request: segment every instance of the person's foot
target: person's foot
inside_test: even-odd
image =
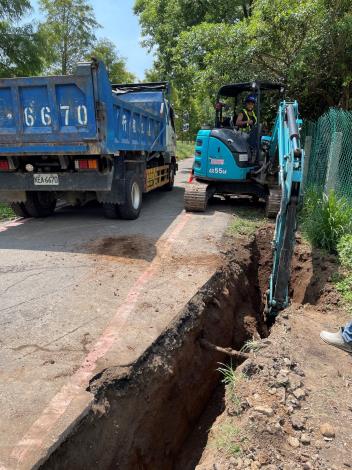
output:
[[[349,342],[344,341],[342,334],[343,331],[342,328],[336,333],[330,333],[332,332],[322,331],[320,334],[320,338],[326,343],[330,345],[334,346],[350,353],[352,353],[352,343],[347,343]]]

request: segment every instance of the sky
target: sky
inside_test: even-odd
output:
[[[121,56],[126,59],[127,69],[135,75],[138,79],[143,80],[144,76],[144,72],[152,66],[153,60],[152,54],[148,54],[146,49],[142,48],[140,44],[141,40],[141,32],[138,19],[133,13],[133,8],[134,0],[89,0],[94,8],[97,20],[102,27],[100,30],[96,31],[97,38],[105,37],[111,40],[116,46]],[[34,11],[33,15],[36,19],[40,19],[40,14],[38,4],[38,0],[31,0]]]

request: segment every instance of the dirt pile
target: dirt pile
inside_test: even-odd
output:
[[[322,312],[333,311],[340,303],[340,296],[336,291],[333,284],[333,278],[338,269],[336,256],[331,255],[321,250],[312,250],[299,235],[296,240],[296,244],[294,257],[292,265],[291,288],[291,297],[296,304],[309,304],[317,306],[318,310]]]

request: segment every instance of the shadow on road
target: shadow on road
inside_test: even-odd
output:
[[[32,250],[42,251],[82,253],[151,261],[156,256],[156,243],[173,223],[183,210],[183,198],[184,188],[176,186],[172,192],[155,191],[144,196],[142,211],[140,217],[133,221],[105,219],[100,204],[94,203],[81,207],[65,206],[57,210],[52,217],[40,219],[29,219],[25,223],[14,226],[0,233],[0,250]]]

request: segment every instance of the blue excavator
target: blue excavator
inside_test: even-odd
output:
[[[273,317],[289,305],[289,290],[290,268],[297,225],[297,209],[301,194],[304,159],[304,151],[301,145],[300,132],[302,121],[299,116],[298,103],[281,99],[279,104],[274,126],[271,132],[263,132],[264,127],[261,121],[261,102],[264,93],[283,93],[283,86],[277,83],[257,81],[222,86],[218,94],[216,105],[216,116],[214,128],[203,129],[198,132],[195,149],[195,155],[191,178],[186,187],[184,201],[186,211],[202,212],[206,210],[209,199],[215,195],[220,195],[226,198],[232,195],[245,195],[266,201],[266,215],[270,218],[276,218],[276,224],[273,245],[273,266],[267,293],[265,312],[268,318]],[[237,128],[235,119],[225,115],[226,105],[220,100],[224,97],[234,99],[234,113],[239,95],[250,92],[256,99],[256,123],[247,133]]]

